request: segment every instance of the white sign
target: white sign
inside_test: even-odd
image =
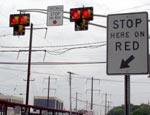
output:
[[[148,13],[146,12],[140,12],[136,13],[116,14],[108,15],[107,24],[108,29],[107,32],[107,73],[108,75],[123,74],[121,75],[130,74],[147,74],[148,72]]]
[[[59,5],[57,6],[48,6],[47,11],[47,26],[58,26],[63,24],[63,5]]]

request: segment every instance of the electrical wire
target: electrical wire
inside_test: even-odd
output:
[[[104,64],[107,62],[31,62],[31,65],[81,65],[94,64]],[[26,65],[29,63],[25,62],[0,62],[0,65]]]
[[[48,75],[49,77],[49,75],[63,77],[68,77],[64,75],[54,74],[43,72],[31,71],[31,73],[44,75]],[[12,68],[14,69],[10,68],[6,68],[2,67],[4,68],[0,67],[0,69],[5,70],[17,71],[21,72],[25,72],[26,74],[27,70],[16,69]]]
[[[117,82],[120,83],[125,81],[119,80],[115,80],[105,79],[97,78],[93,78],[93,80],[96,80],[108,82]],[[86,79],[90,79],[92,78],[88,76],[84,76],[76,73],[72,73],[77,76],[72,76],[73,78]],[[150,83],[148,82],[140,82],[132,81],[132,83],[137,83],[144,84],[148,84],[149,86]]]
[[[98,48],[104,46],[106,46],[106,43],[105,43],[98,45],[99,43],[103,43],[101,42],[94,42],[96,43],[91,43],[79,44],[69,45],[55,46],[46,46],[44,47],[40,46],[37,48],[41,48],[43,49],[39,49],[35,50],[33,48],[32,52],[39,52],[40,51],[41,52],[42,51],[52,55],[59,55],[67,52],[71,50],[79,49],[92,48]],[[19,52],[17,53],[24,52],[28,52],[28,50],[20,49],[21,50],[0,50],[0,52]],[[12,47],[8,46],[0,46],[2,48],[20,48],[20,47],[14,47],[10,46]],[[42,48],[46,48],[46,47],[59,48],[54,50],[55,49],[52,50],[48,50]],[[26,48],[25,46],[24,48]],[[60,48],[58,47],[62,47]],[[22,46],[21,49],[22,47],[23,48]]]
[[[102,41],[100,42],[96,42],[88,43],[78,44],[74,44],[60,45],[46,46],[34,46],[31,48],[53,48],[66,47],[70,47],[74,46],[72,47],[77,46],[90,45],[98,44],[102,43],[106,43],[106,41]],[[0,46],[2,48],[29,48],[29,46]]]
[[[101,105],[94,103],[92,104],[95,106],[104,107],[106,105]],[[81,100],[82,99],[77,99],[77,101],[84,103],[87,103],[87,101]],[[77,98],[73,97],[72,98],[76,100],[76,99]],[[91,105],[91,103],[89,103],[87,104]]]
[[[113,13],[120,12],[130,10],[140,8],[141,11],[141,7],[150,6],[150,4],[148,3],[145,4],[141,5],[132,7],[130,8],[119,10],[114,12],[110,12]]]
[[[106,46],[106,44],[101,44],[103,45],[95,45],[87,46],[79,47],[65,48],[55,50],[51,51],[47,50],[47,53],[52,54],[51,52],[53,52],[53,55],[58,55],[65,53],[71,50],[78,49],[79,49],[83,48],[81,49],[86,48],[98,48],[104,46]],[[54,54],[54,53],[55,53],[56,54]]]
[[[52,76],[57,76],[63,78],[61,77],[65,77],[65,78],[69,76],[65,75],[55,74],[43,72],[31,71],[31,73],[36,74],[48,75],[49,77],[49,75]],[[125,81],[119,80],[115,80],[105,79],[97,78],[93,78],[94,79],[107,82],[116,82],[121,83]],[[84,76],[76,73],[72,73],[77,76],[72,76],[72,78],[85,79],[91,79],[91,77],[87,76]],[[26,72],[24,73],[28,72],[25,70],[15,69],[0,67],[0,69],[7,70],[15,71]],[[144,82],[130,81],[133,83],[146,84],[150,85],[148,84],[150,84],[149,82]]]

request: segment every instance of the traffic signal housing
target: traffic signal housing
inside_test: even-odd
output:
[[[70,22],[73,22],[79,19],[93,20],[93,7],[85,7],[81,8],[74,8],[70,9]]]
[[[73,8],[75,9],[70,9],[70,21],[72,22],[77,20],[81,18],[81,12],[80,8]]]
[[[88,30],[88,20],[84,19],[80,19],[76,21],[75,22],[75,31],[77,31]]]
[[[10,17],[10,25],[9,23],[10,27],[15,27],[13,26],[20,25],[29,26],[30,24],[30,14],[11,14]]]
[[[29,26],[30,24],[30,15],[28,14],[22,14],[24,15],[20,15],[19,18],[20,25]]]
[[[81,8],[74,8],[70,9],[70,22],[75,22],[75,31],[89,30],[88,29],[88,22],[91,20],[93,20],[93,7],[85,7]]]
[[[22,25],[15,25],[13,29],[13,35],[15,36],[20,35],[24,35],[25,33],[25,27]]]
[[[86,8],[82,8],[81,11],[81,15],[82,17],[80,18],[88,20],[93,20],[93,7],[88,7]]]
[[[11,14],[10,17],[9,22],[9,26],[12,27],[13,27],[13,34],[14,36],[19,35],[17,36],[21,35],[24,35],[25,33],[25,27],[30,25],[30,14]]]
[[[10,25],[9,23],[10,27],[12,27],[19,24],[19,16],[17,15],[10,15]]]

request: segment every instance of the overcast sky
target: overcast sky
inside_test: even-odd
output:
[[[88,0],[23,0],[25,1],[17,0],[1,0],[0,5],[0,11],[1,17],[0,26],[0,71],[1,75],[0,80],[0,92],[7,95],[12,95],[19,96],[19,92],[25,94],[22,96],[25,101],[26,85],[25,81],[27,77],[27,65],[1,64],[1,62],[28,62],[28,52],[19,52],[19,50],[28,50],[29,38],[30,31],[28,30],[25,31],[25,36],[18,37],[13,35],[13,28],[9,27],[9,18],[10,14],[20,13],[16,10],[23,9],[43,9],[47,10],[47,6],[64,5],[64,11],[70,12],[70,8],[85,7],[94,7],[94,14],[105,15],[121,13],[140,12],[146,11],[150,14],[150,1],[148,0]],[[83,101],[88,101],[90,104],[90,94],[91,80],[88,79],[92,77],[101,80],[94,80],[94,89],[97,91],[94,91],[94,103],[101,106],[94,106],[94,110],[99,113],[104,111],[104,104],[105,98],[104,94],[108,93],[108,101],[110,101],[110,106],[112,107],[124,104],[124,76],[108,76],[106,73],[106,63],[101,64],[73,65],[32,65],[31,70],[31,77],[34,81],[31,82],[30,89],[30,104],[33,104],[33,97],[38,95],[43,96],[47,96],[47,79],[49,75],[52,78],[57,78],[57,80],[51,79],[51,88],[57,89],[54,91],[50,91],[50,96],[56,96],[64,101],[64,105],[66,109],[69,109],[69,74],[66,72],[71,72],[75,73],[72,77],[72,96],[75,97],[75,93],[79,92],[78,98]],[[45,14],[30,12],[31,17],[30,19],[33,24],[33,27],[39,28],[44,27],[48,27],[47,34],[45,29],[39,30],[34,30],[33,35],[33,49],[38,50],[47,50],[47,52],[42,51],[36,52],[32,52],[32,62],[106,62],[106,28],[97,27],[90,24],[88,31],[82,31],[78,32],[74,31],[74,22],[71,22],[67,19],[63,19],[63,26],[55,26],[51,27],[46,25],[47,15]],[[148,103],[150,100],[150,90],[149,92],[150,84],[150,80],[147,76],[149,75],[131,75],[131,103],[135,104]],[[107,26],[106,17],[95,17],[94,15],[94,20],[90,22],[100,25]],[[86,109],[86,103],[82,102],[79,102],[79,109]],[[75,106],[75,102],[74,98],[73,99],[73,109]],[[64,14],[64,16],[69,18],[69,14]],[[16,51],[18,52],[12,52],[12,50]],[[90,105],[87,106],[90,108]]]

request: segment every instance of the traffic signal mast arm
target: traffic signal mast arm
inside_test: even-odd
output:
[[[89,22],[88,24],[92,25],[103,28],[107,28],[107,26],[105,26],[97,24],[91,23]]]
[[[40,13],[47,14],[47,10],[45,9],[20,9],[16,11],[19,11],[20,13],[31,12],[35,12]],[[107,28],[107,27],[102,25],[96,24],[89,22],[88,24],[99,27],[103,28]],[[107,15],[94,14],[93,12],[93,17],[100,17],[107,18]],[[62,17],[65,19],[66,19],[70,20],[71,19],[65,16]],[[64,11],[63,12],[63,13],[68,14],[70,14],[70,12]],[[149,21],[150,21],[150,20],[149,19]]]
[[[25,13],[26,12],[36,12],[40,13],[47,14],[47,10],[45,9],[20,9],[16,11],[19,11],[21,14],[21,12]],[[93,16],[99,17],[103,17],[107,18],[107,15],[105,15],[93,14]],[[71,12],[63,11],[63,13],[69,14]],[[67,18],[66,17],[66,19],[67,19]],[[68,19],[69,19],[69,18],[68,17]]]

